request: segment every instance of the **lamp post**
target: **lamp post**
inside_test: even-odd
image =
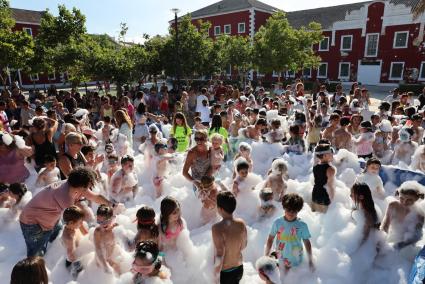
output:
[[[178,29],[178,19],[177,14],[181,11],[177,8],[174,8],[170,10],[174,13],[175,17],[174,23],[175,33],[175,43],[176,51],[175,49],[176,55],[175,59],[176,69],[177,89],[179,92],[180,90],[180,68],[179,49]]]

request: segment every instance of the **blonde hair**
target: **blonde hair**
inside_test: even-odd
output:
[[[130,129],[133,127],[130,117],[129,117],[127,112],[121,109],[115,112],[115,118],[117,122],[117,127],[120,127],[124,122],[127,123]]]
[[[217,133],[215,133],[211,135],[210,140],[212,143],[215,139],[215,141],[220,140],[222,144],[224,142],[224,138],[221,134]]]
[[[78,141],[82,141],[80,142],[83,143],[83,138],[81,134],[76,132],[69,132],[65,137],[65,141],[66,145],[72,144]]]

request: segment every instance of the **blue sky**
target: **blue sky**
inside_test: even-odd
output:
[[[89,33],[96,33],[101,34],[106,33],[112,36],[117,36],[121,21],[128,24],[129,29],[126,38],[127,41],[131,41],[140,42],[144,33],[151,35],[162,34],[167,34],[168,22],[173,16],[170,10],[173,8],[179,8],[182,15],[187,13],[217,2],[219,0],[114,0],[38,0],[10,0],[10,7],[33,10],[45,10],[47,7],[54,15],[57,11],[57,6],[62,3],[69,8],[76,7],[81,10],[86,17],[86,24]],[[286,11],[291,11],[358,2],[363,1],[343,0],[263,0],[263,2]]]

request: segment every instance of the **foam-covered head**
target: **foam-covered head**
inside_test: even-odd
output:
[[[383,132],[387,133],[391,133],[393,130],[391,123],[389,120],[382,120],[379,126],[379,129]]]
[[[276,284],[280,283],[280,273],[278,265],[277,260],[268,256],[262,256],[256,261],[256,265],[255,265],[257,270],[262,276],[267,278],[270,282]]]
[[[413,134],[414,134],[412,129],[408,127],[402,127],[399,132],[399,138],[401,142],[410,142],[412,138]]]
[[[276,173],[283,174],[287,173],[288,169],[288,167],[284,159],[280,158],[279,158],[275,160],[273,160],[271,168],[273,173]]]

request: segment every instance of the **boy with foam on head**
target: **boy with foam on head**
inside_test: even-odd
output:
[[[303,261],[303,243],[308,254],[310,270],[314,270],[314,268],[310,238],[311,236],[307,224],[302,221],[297,216],[303,207],[304,202],[302,197],[296,194],[286,194],[282,200],[282,206],[284,210],[284,215],[278,218],[274,221],[265,246],[265,255],[269,257],[273,242],[276,237],[275,248],[276,254],[282,268],[285,268],[285,273],[289,271],[289,269],[299,266]]]
[[[162,196],[162,186],[164,178],[165,180],[165,176],[167,169],[167,162],[173,158],[173,156],[167,152],[168,145],[164,141],[160,141],[154,145],[155,155],[152,160],[154,167],[152,174],[152,179],[156,192],[156,197]]]
[[[265,281],[266,284],[277,284],[281,283],[280,276],[279,266],[277,261],[275,258],[267,256],[261,256],[256,262],[255,266],[258,272],[261,279]]]
[[[268,176],[264,185],[264,188],[270,188],[273,192],[273,199],[276,201],[281,201],[287,187],[286,181],[288,177],[288,168],[286,163],[284,159],[279,158],[274,160],[272,164],[271,170],[269,172]]]
[[[60,173],[59,168],[56,167],[57,163],[56,158],[52,155],[46,155],[44,158],[44,165],[45,167],[41,169],[39,174],[37,178],[36,185],[40,187],[43,187],[58,181],[60,180]]]
[[[111,179],[111,197],[117,202],[121,202],[121,203],[133,200],[137,192],[138,179],[134,171],[134,157],[127,155],[121,159],[121,169],[114,174]]]

